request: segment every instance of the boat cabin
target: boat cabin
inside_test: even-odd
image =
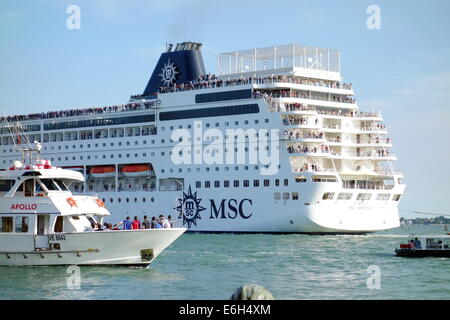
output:
[[[103,223],[103,218],[110,214],[106,209],[100,199],[90,196],[73,195],[68,186],[75,182],[84,182],[83,174],[75,171],[52,167],[48,162],[45,168],[37,166],[25,167],[19,162],[15,162],[14,166],[8,170],[0,171],[0,252],[4,244],[14,241],[19,245],[29,241],[19,240],[20,236],[28,236],[33,235],[35,239],[35,249],[41,246],[48,247],[47,235],[53,234],[92,231],[92,223]],[[42,244],[39,243],[39,236],[42,236]]]

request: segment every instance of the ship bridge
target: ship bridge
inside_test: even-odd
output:
[[[243,76],[243,77],[267,75],[292,75],[310,78],[325,79],[335,81],[342,81],[340,73],[340,50],[327,49],[297,44],[288,44],[261,48],[257,48],[223,53],[219,53],[217,57],[217,74],[219,78],[225,79],[232,76],[233,78]]]

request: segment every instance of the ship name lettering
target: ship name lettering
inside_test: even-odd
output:
[[[10,210],[36,210],[37,208],[37,204],[12,204],[10,208]]]
[[[252,199],[244,199],[239,201],[235,199],[222,199],[218,207],[214,199],[210,199],[210,219],[227,219],[225,218],[233,219],[237,218],[239,214],[239,216],[244,219],[249,219],[253,213],[248,211],[244,209],[244,205],[247,201],[251,207],[252,205]],[[228,208],[228,210],[225,209]]]

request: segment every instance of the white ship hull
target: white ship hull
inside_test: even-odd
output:
[[[255,192],[249,193],[242,189],[238,190],[217,191],[213,189],[208,190],[202,189],[196,190],[192,188],[191,193],[196,195],[196,200],[200,199],[198,207],[194,209],[197,214],[187,216],[184,211],[180,213],[180,202],[184,204],[185,209],[189,191],[147,193],[143,192],[99,193],[98,197],[103,197],[107,202],[113,199],[113,203],[108,203],[108,207],[112,214],[109,218],[114,222],[122,220],[124,212],[130,215],[134,212],[140,215],[156,216],[160,214],[171,215],[174,220],[178,219],[189,231],[197,232],[276,233],[311,233],[358,234],[383,230],[399,227],[398,202],[390,200],[386,201],[361,201],[321,200],[323,192],[345,192],[350,190],[333,190],[334,186],[324,186],[316,187],[309,185],[298,189],[286,188],[286,190],[296,190],[300,195],[298,200],[292,200],[291,193],[289,200],[283,200],[283,190],[272,188]],[[123,199],[127,197],[141,199],[149,195],[154,196],[154,202],[147,203],[117,203],[118,196]],[[383,190],[370,190],[372,200]],[[397,186],[391,193],[403,193],[403,186]],[[281,200],[275,200],[273,195],[277,192],[281,193]]]
[[[61,233],[43,236],[35,236],[27,234],[0,234],[0,265],[15,266],[73,265],[106,265],[147,266],[168,246],[186,230],[182,228],[174,228],[170,229],[130,230],[104,231],[97,231],[78,233]],[[57,243],[60,249],[52,249],[40,250],[35,248],[38,241],[42,245],[49,244],[51,248]]]

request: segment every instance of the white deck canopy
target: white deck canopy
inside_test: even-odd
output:
[[[340,74],[340,50],[326,49],[296,44],[281,45],[263,48],[259,48],[223,53],[218,53],[217,64],[217,74],[220,76],[242,73],[258,73],[263,71],[282,69],[288,68],[292,70],[297,68],[321,71],[336,73]]]

